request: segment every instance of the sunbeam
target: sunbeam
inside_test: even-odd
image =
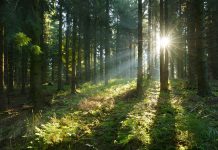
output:
[[[171,41],[170,37],[164,36],[165,37],[161,37],[158,42],[159,44],[160,42],[160,46],[164,48],[168,47],[169,45],[170,47]]]

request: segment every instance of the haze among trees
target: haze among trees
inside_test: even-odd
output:
[[[212,0],[0,0],[0,149],[4,150],[15,149],[40,149],[75,150],[97,149],[101,150],[124,149],[132,150],[139,149],[179,149],[205,149],[216,150],[218,146],[218,40],[218,0]]]

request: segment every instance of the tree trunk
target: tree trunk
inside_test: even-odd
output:
[[[21,62],[22,60],[21,64],[22,63],[21,67],[22,65],[21,71],[21,75],[22,73],[21,78],[22,82],[21,89],[21,93],[24,94],[25,94],[26,90],[27,76],[27,70],[28,58],[27,53],[25,48],[23,48],[21,53],[23,54],[21,54],[22,56],[21,55],[22,59]]]
[[[183,46],[182,41],[183,43],[182,32],[183,32],[182,29],[183,31],[182,27],[182,23],[180,22],[178,26],[179,28],[179,32],[178,30],[180,38],[179,41],[180,39],[180,41],[177,54],[177,78],[182,79],[184,78],[184,53]],[[182,0],[179,0],[179,17],[182,21]]]
[[[90,21],[91,21],[89,9],[89,4],[87,4],[87,10],[85,11],[88,11],[84,13],[86,13],[85,21],[85,25],[84,23],[85,27],[83,28],[85,28],[84,35],[84,50],[85,56],[84,54],[85,68],[85,77],[86,81],[90,81],[91,79],[91,70],[90,66],[91,68],[90,63],[91,59],[90,58]]]
[[[115,60],[116,76],[119,77],[120,71],[119,67],[120,65],[120,58],[119,60],[120,52],[120,24],[118,20],[118,16],[117,18],[117,23],[116,27],[117,25],[116,30],[117,30],[116,33],[116,45]]]
[[[0,98],[1,96],[4,92],[4,74],[3,65],[4,67],[3,60],[4,46],[4,29],[3,25],[0,24]]]
[[[198,91],[198,95],[203,96],[207,96],[211,94],[210,88],[208,80],[208,75],[207,60],[206,51],[203,44],[203,32],[201,31],[204,31],[203,20],[203,11],[204,9],[203,0],[194,0],[194,4],[196,12],[195,14],[196,32],[196,36],[197,40],[196,42],[197,60],[197,71]]]
[[[94,41],[93,45],[94,51],[94,57],[93,55],[94,59],[94,66],[93,79],[93,83],[96,84],[97,82],[97,26],[96,28],[97,24],[97,14],[96,9],[94,15],[95,15],[94,18],[94,32],[93,37],[94,35],[94,39],[93,43]],[[95,4],[96,6],[96,3]]]
[[[218,53],[217,49],[218,47],[218,28],[217,30],[218,23],[218,19],[217,15],[218,11],[218,5],[217,3],[214,7],[214,3],[209,1],[208,2],[209,16],[207,21],[209,21],[207,36],[208,56],[208,60],[210,76],[211,79],[215,79],[218,80],[218,63],[217,59]]]
[[[169,48],[167,44],[165,47],[164,54],[165,55],[164,58],[164,85],[163,87],[166,92],[168,89],[169,72],[168,67],[169,63],[169,59],[168,52]],[[168,37],[168,0],[165,0],[165,20],[164,18],[165,22],[165,37]]]
[[[70,16],[69,11],[67,11],[66,18],[67,25],[66,34],[66,39],[65,54],[66,52],[65,58],[66,62],[65,73],[65,80],[66,84],[69,84],[69,46],[70,32]]]
[[[133,62],[134,64],[133,57],[133,51],[132,40],[132,36],[130,33],[129,42],[129,77],[132,78],[133,76]]]
[[[13,54],[14,48],[12,43],[10,41],[10,44],[8,54],[8,75],[7,90],[8,92],[6,93],[9,93],[13,91],[14,89],[14,65],[13,61],[14,63],[14,58]]]
[[[151,6],[152,8],[151,4],[151,0],[149,0],[148,9],[148,44],[147,59],[147,67],[148,65],[147,70],[147,79],[151,79]]]
[[[160,89],[161,91],[165,91],[166,90],[165,83],[164,78],[165,80],[164,75],[164,47],[162,46],[160,46]],[[160,38],[163,38],[164,36],[164,7],[163,0],[160,0]]]
[[[50,59],[52,59],[51,64],[52,62],[51,67],[51,79],[53,83],[55,80],[55,56],[56,55],[52,54],[52,58]]]
[[[63,3],[62,5],[63,1],[61,0],[59,0],[59,42],[58,57],[58,91],[63,89],[62,80],[62,32],[63,18],[62,19],[63,15],[62,13],[63,9],[62,11]]]
[[[6,87],[7,89],[8,87],[8,45],[6,40],[4,40],[4,84]]]
[[[46,21],[45,11],[42,5],[41,7],[41,27],[42,31],[40,39],[40,43],[41,51],[43,52],[42,55],[42,66],[41,71],[42,75],[41,76],[42,84],[48,82],[48,64],[49,66],[48,59],[48,47],[46,41],[48,40],[47,29],[48,31]]]
[[[103,33],[103,28],[104,27],[100,26],[100,80],[103,80],[104,78],[104,69],[103,54],[103,35],[102,37]]]
[[[110,34],[109,19],[110,19],[109,16],[109,0],[106,0],[106,19],[105,28],[106,32],[105,34],[106,38],[105,41],[106,39],[105,44],[105,85],[107,85],[110,77],[109,73],[110,65],[110,47],[109,49]]]
[[[37,107],[43,104],[42,102],[41,87],[41,55],[35,54],[33,51],[31,54],[31,58],[30,75],[30,97],[35,106],[37,106]],[[36,44],[40,42],[35,42]]]
[[[175,78],[174,71],[174,60],[173,56],[174,56],[172,52],[170,56],[171,57],[170,60],[170,78],[173,79]]]
[[[78,64],[77,71],[77,76],[78,82],[76,83],[81,83],[82,79],[82,69],[81,58],[82,58],[81,54],[82,56],[81,51],[82,44],[81,39],[81,19],[80,17],[79,21],[78,25],[79,23],[78,32],[78,56],[77,54],[78,58],[78,60],[77,64],[78,62],[77,66]]]
[[[188,89],[192,89],[196,88],[196,53],[197,53],[196,49],[196,45],[195,28],[195,23],[192,21],[195,19],[194,12],[195,11],[194,6],[192,1],[188,3],[188,18],[187,22],[188,32],[188,41],[187,39],[188,45],[188,83],[187,87]]]
[[[74,15],[73,22],[73,33],[72,48],[72,79],[71,83],[72,81],[71,88],[71,93],[74,94],[76,93],[76,49],[77,33],[76,29],[77,25],[77,20],[75,16]]]
[[[138,66],[137,81],[137,92],[139,96],[143,94],[143,88],[142,90],[143,80],[143,65],[142,67],[143,60],[142,56],[143,56],[142,46],[143,44],[142,29],[142,15],[143,17],[142,10],[142,0],[138,0]]]

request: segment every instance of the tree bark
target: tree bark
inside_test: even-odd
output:
[[[47,29],[46,18],[45,13],[44,6],[41,6],[41,13],[40,11],[41,15],[41,27],[42,31],[40,39],[40,43],[41,51],[43,52],[42,55],[42,64],[41,71],[42,75],[41,76],[42,84],[48,82],[48,64],[49,66],[48,59],[48,47],[46,41],[48,40],[48,36],[46,31],[49,29]],[[42,3],[41,5],[43,5]]]
[[[14,89],[14,65],[13,61],[14,63],[14,58],[13,54],[14,48],[12,43],[10,41],[10,44],[8,52],[8,76],[7,89],[7,93],[9,93],[13,91]]]
[[[4,29],[3,25],[0,24],[0,97],[4,92],[4,74],[3,65],[4,67],[3,61],[4,63],[3,59],[4,47]]]
[[[62,5],[63,1],[61,0],[59,0],[59,42],[58,57],[58,91],[63,89],[62,80],[62,33],[63,17],[63,13],[62,15],[63,9],[63,3]]]
[[[203,45],[203,32],[201,31],[204,31],[203,20],[203,11],[204,9],[203,0],[194,0],[194,4],[196,12],[195,15],[196,31],[196,35],[197,39],[196,42],[197,60],[197,71],[198,91],[198,95],[203,96],[209,96],[211,93],[209,84],[208,79],[208,75],[207,60],[206,51]]]
[[[82,44],[81,39],[82,41],[81,36],[81,19],[80,17],[79,21],[78,25],[79,23],[78,30],[78,56],[77,54],[78,58],[77,67],[78,65],[77,70],[77,76],[78,82],[76,83],[81,83],[82,81],[82,65],[81,58],[82,58],[81,54],[82,56],[81,51]]]
[[[104,27],[100,26],[100,80],[103,80],[104,78],[104,68],[103,53],[103,35],[102,37],[103,33],[103,28]]]
[[[22,60],[21,65],[22,63],[21,67],[22,65],[21,72],[22,75],[21,76],[22,83],[21,88],[21,94],[25,94],[26,90],[27,76],[27,71],[28,67],[27,69],[28,65],[27,67],[28,62],[28,58],[27,53],[25,48],[22,48],[22,53],[21,51],[22,54],[21,55],[22,59],[21,62]]]
[[[168,66],[169,64],[169,57],[168,55],[169,47],[167,44],[164,51],[164,56],[165,54],[164,59],[164,90],[166,90],[167,92],[168,88],[169,72]],[[165,36],[167,39],[168,35],[168,0],[165,0],[165,20],[164,18],[165,22]]]
[[[69,11],[67,11],[66,18],[67,25],[66,34],[66,38],[65,53],[66,53],[65,58],[66,62],[65,73],[65,80],[66,84],[69,84],[69,46],[70,32],[70,16]]]
[[[97,24],[97,13],[95,9],[94,16],[94,29],[93,33],[94,31],[93,37],[94,35],[94,42],[93,40],[94,44],[93,42],[94,56],[93,55],[94,58],[94,66],[93,79],[93,83],[96,84],[97,82],[97,26],[96,28]],[[95,4],[96,6],[96,1]]]
[[[106,0],[106,15],[105,19],[106,17],[105,30],[106,30],[105,37],[106,35],[105,44],[105,85],[107,85],[110,77],[109,73],[110,65],[110,50],[109,45],[110,37],[110,33],[109,18],[110,20],[109,15],[109,0]]]
[[[139,96],[143,94],[143,88],[142,90],[143,80],[143,65],[142,67],[143,61],[143,57],[142,59],[143,54],[142,47],[143,43],[142,30],[143,30],[142,27],[142,0],[138,0],[138,66],[137,81],[137,92]]]
[[[41,87],[41,55],[35,54],[33,51],[31,54],[31,58],[30,75],[30,97],[35,106],[37,107],[41,105],[43,105],[44,102],[42,102]],[[40,43],[34,40],[34,43],[38,44]]]
[[[73,22],[73,33],[72,48],[72,65],[71,63],[72,67],[72,79],[71,83],[72,81],[71,88],[71,93],[74,94],[76,93],[76,48],[77,34],[77,30],[76,32],[77,26],[77,19],[74,15]]]
[[[90,13],[89,3],[85,6],[87,6],[85,14],[85,24],[83,25],[85,25],[84,29],[85,27],[84,36],[84,50],[85,56],[84,54],[85,68],[85,79],[86,81],[90,81],[91,79],[91,70],[90,66],[91,68],[90,61],[91,63],[90,52],[90,22],[91,20],[89,12]]]
[[[166,89],[164,82],[165,82],[164,79],[165,79],[164,76],[164,47],[162,46],[160,46],[160,89],[161,91],[165,91]],[[160,38],[163,38],[164,36],[164,5],[163,0],[160,0]]]
[[[151,0],[149,0],[148,3],[148,44],[147,59],[147,67],[148,65],[147,72],[147,79],[151,79],[151,2],[152,4]]]
[[[195,18],[194,13],[195,9],[194,8],[193,1],[190,1],[188,4],[188,16],[187,25],[188,31],[188,41],[187,39],[188,45],[188,83],[187,87],[188,89],[192,89],[196,88],[196,56],[197,51],[196,50],[196,45],[195,28],[195,23],[193,21]]]

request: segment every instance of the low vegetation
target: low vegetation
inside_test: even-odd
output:
[[[9,110],[6,112],[1,112],[1,123],[3,126],[1,132],[1,149],[95,149],[187,149],[217,149],[218,145],[218,121],[216,116],[218,115],[218,102],[215,97],[202,98],[197,96],[195,91],[186,90],[182,81],[172,81],[169,93],[160,93],[159,88],[159,82],[155,81],[150,81],[143,84],[146,91],[143,97],[137,99],[135,88],[136,84],[134,81],[118,80],[113,80],[107,87],[101,84],[95,85],[88,83],[84,84],[78,91],[78,95],[71,95],[69,90],[64,91],[54,94],[51,106],[38,111],[29,109],[25,110]],[[14,124],[10,124],[13,119]]]

